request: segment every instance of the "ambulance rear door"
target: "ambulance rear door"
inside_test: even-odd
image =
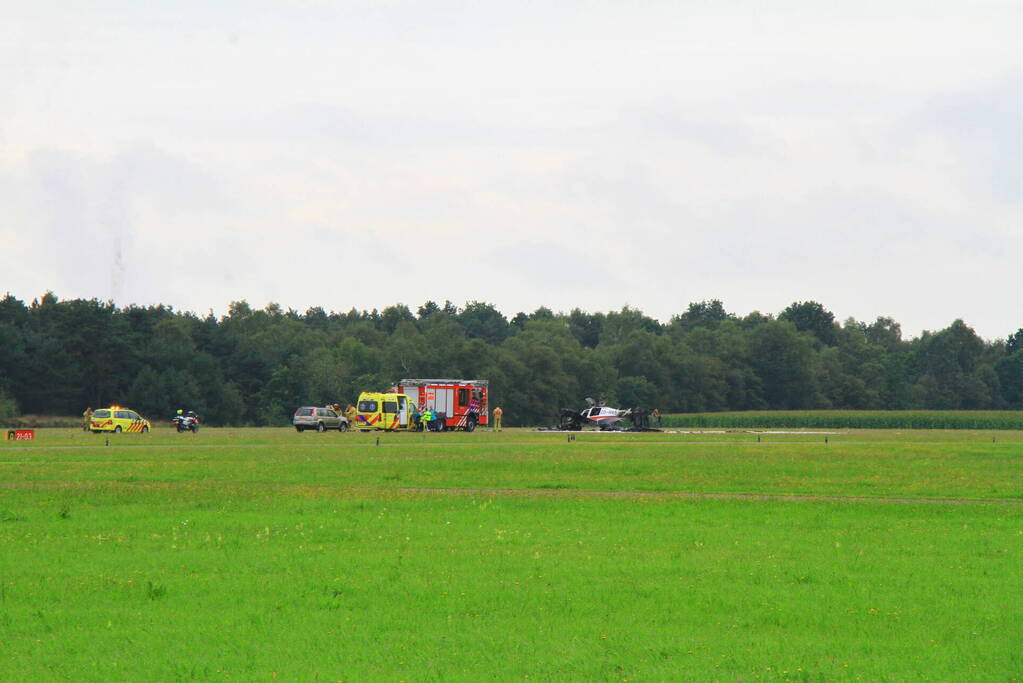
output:
[[[400,385],[397,390],[407,396],[410,403],[410,408],[415,407],[423,407],[425,402],[425,397],[419,386],[406,386]]]
[[[398,401],[398,426],[401,428],[407,428],[409,424],[410,416],[409,400],[406,394],[402,393],[397,395]]]

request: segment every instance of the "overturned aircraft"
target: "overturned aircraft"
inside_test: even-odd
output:
[[[602,401],[599,405],[591,398],[586,398],[587,407],[580,412],[567,409],[561,410],[559,429],[566,431],[579,431],[586,427],[596,427],[602,431],[657,431],[649,427],[649,410],[640,408],[618,409],[606,406]]]

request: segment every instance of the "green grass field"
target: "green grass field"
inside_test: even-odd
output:
[[[0,680],[588,680],[1023,681],[1023,431],[844,431],[827,434],[677,433],[577,435],[524,432],[425,435],[377,434],[300,434],[284,429],[207,429],[194,436],[166,431],[115,437],[42,429],[31,444],[0,442]]]

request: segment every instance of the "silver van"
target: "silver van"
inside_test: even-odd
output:
[[[308,429],[322,432],[328,429],[335,429],[340,432],[349,431],[349,421],[345,416],[340,415],[330,408],[308,406],[297,408],[293,418],[293,423],[297,431],[301,432]]]

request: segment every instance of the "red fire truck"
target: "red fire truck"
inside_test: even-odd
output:
[[[406,394],[414,405],[418,406],[420,411],[429,410],[443,415],[445,429],[460,429],[471,432],[479,425],[485,426],[489,424],[488,413],[488,380],[438,379],[402,379],[393,386],[393,391]]]

